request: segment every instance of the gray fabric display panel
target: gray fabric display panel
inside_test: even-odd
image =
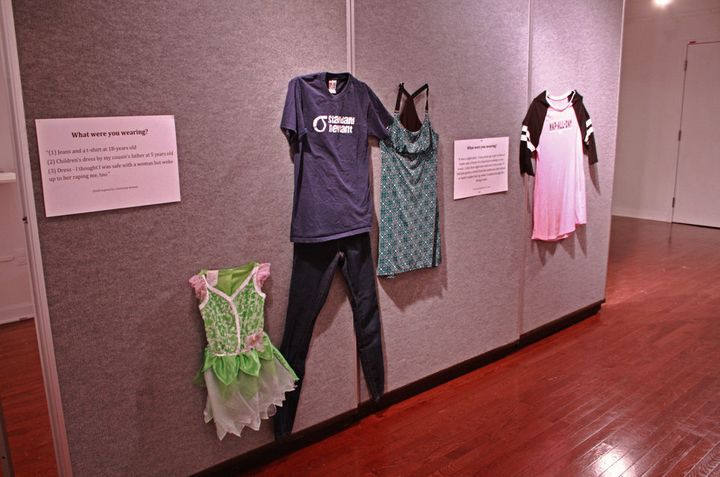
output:
[[[213,425],[202,422],[205,391],[191,382],[200,364],[205,339],[196,301],[186,280],[201,268],[223,268],[257,260],[272,262],[272,276],[267,284],[266,329],[278,347],[282,335],[292,264],[289,230],[293,188],[292,162],[279,125],[288,80],[304,72],[347,70],[346,2],[338,0],[215,2],[53,2],[15,0],[14,8],[29,144],[52,331],[74,475],[185,475],[205,469],[272,441],[271,425],[217,442]],[[362,0],[353,4],[355,76],[367,83],[391,111],[400,81],[411,91],[429,82],[431,121],[440,137],[438,180],[443,261],[439,268],[420,270],[378,281],[388,392],[519,339],[519,335],[604,298],[617,113],[622,1],[396,1]],[[40,118],[149,115],[173,114],[176,121],[182,201],[178,203],[45,219],[34,120]],[[530,180],[519,175],[517,159],[521,123],[531,98],[545,88],[555,93],[576,87],[585,97],[596,134],[600,163],[588,169],[588,224],[572,237],[554,245],[530,243]],[[352,318],[345,285],[337,274],[314,331],[295,432],[353,409],[368,396],[357,364]],[[453,201],[453,140],[509,136],[509,192]],[[375,212],[379,213],[380,153],[372,147]],[[377,254],[377,221],[372,233],[373,249]],[[421,116],[425,97],[416,102]]]
[[[378,279],[387,369],[387,389],[392,390],[517,339],[519,287],[523,266],[524,227],[522,209],[522,181],[516,171],[515,158],[519,140],[519,124],[526,108],[527,85],[527,2],[459,1],[384,1],[358,1],[355,6],[356,73],[358,77],[368,82],[388,108],[394,108],[398,84],[403,81],[410,92],[429,82],[430,118],[440,138],[438,157],[438,190],[443,261],[439,268],[408,272],[393,279]],[[509,192],[453,201],[453,140],[510,136]],[[376,209],[379,214],[380,154],[376,148],[373,157]],[[424,94],[415,103],[422,119]]]
[[[272,276],[267,285],[266,328],[278,347],[282,334],[292,260],[289,226],[292,200],[292,163],[279,124],[288,80],[295,75],[325,69],[346,70],[346,2],[223,1],[210,4],[182,1],[106,3],[93,1],[52,3],[23,0],[14,3],[21,71],[52,330],[74,475],[185,475],[207,468],[272,440],[270,422],[263,423],[260,432],[245,430],[241,439],[229,435],[219,443],[213,425],[203,423],[205,390],[192,383],[205,341],[196,301],[186,280],[200,269],[236,266],[253,259],[272,262]],[[182,199],[181,203],[44,219],[34,123],[35,118],[141,115],[175,114]],[[341,283],[337,283],[317,324],[296,429],[326,420],[357,406],[357,371],[350,309]]]
[[[526,242],[527,257],[522,324],[522,333],[531,330],[604,299],[608,253],[617,124],[623,0],[571,1],[534,0],[532,4],[531,73],[531,98],[547,89],[552,94],[559,94],[572,89],[579,89],[591,117],[595,133],[599,162],[590,168],[585,160],[588,223],[570,237],[557,243]],[[525,236],[531,236],[529,228]]]

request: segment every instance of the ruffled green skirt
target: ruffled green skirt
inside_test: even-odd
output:
[[[281,406],[287,392],[292,391],[298,378],[285,359],[270,341],[265,333],[262,346],[236,355],[224,356],[215,356],[205,348],[203,365],[196,378],[204,383],[207,389],[208,397],[204,413],[205,422],[215,421],[217,435],[220,440],[228,433],[240,436],[244,427],[249,427],[254,430],[258,430],[262,419],[267,419],[274,414],[277,406]]]

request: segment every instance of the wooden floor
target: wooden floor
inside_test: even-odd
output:
[[[497,362],[368,417],[343,432],[251,472],[258,475],[426,476],[559,476],[720,475],[720,230],[674,225],[670,242],[670,224],[618,218],[613,223],[606,303],[598,315]]]
[[[606,303],[598,315],[522,350],[502,360],[384,410],[327,439],[248,473],[267,476],[466,476],[561,476],[720,475],[720,230],[673,225],[655,222],[615,218],[613,223]],[[21,323],[0,328],[0,397],[4,404],[17,475],[52,475],[53,456],[44,411],[32,323]]]
[[[0,326],[0,401],[3,409],[13,467],[16,477],[33,476],[51,477],[57,475],[47,404],[43,384],[34,320],[26,320]]]

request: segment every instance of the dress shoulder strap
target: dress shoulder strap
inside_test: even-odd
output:
[[[404,88],[404,83],[399,83],[398,91],[395,108],[395,113],[398,113],[400,109],[403,94],[407,96],[412,100],[425,90],[426,92],[426,98],[425,111],[428,112],[429,108],[429,84],[427,83],[422,86],[412,93],[410,93]]]
[[[398,92],[396,102],[395,109],[395,113],[398,113],[400,108],[403,93],[408,94],[404,87],[404,83],[400,83],[398,88]]]
[[[426,100],[425,111],[428,112],[429,106],[429,85],[430,84],[426,83],[415,91],[415,92],[409,96],[413,99],[421,93],[421,92],[426,91]]]

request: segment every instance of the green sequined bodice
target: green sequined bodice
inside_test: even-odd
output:
[[[256,289],[255,280],[258,264],[254,264],[253,269],[242,284],[231,294],[226,293],[208,283],[208,292],[206,302],[201,307],[201,312],[203,319],[208,343],[207,350],[215,356],[235,355],[252,348],[258,336],[261,340],[264,323],[264,306],[265,298],[264,294]]]

